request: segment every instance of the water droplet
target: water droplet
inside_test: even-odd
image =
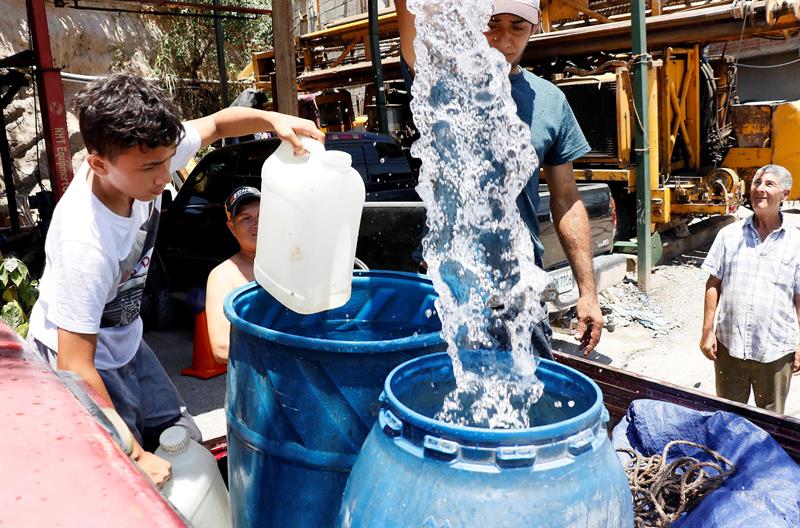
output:
[[[555,400],[554,403],[554,407],[557,408],[562,408],[563,404],[560,400]]]
[[[573,400],[569,400],[567,403],[568,407],[572,408],[573,407],[575,406],[575,402]]]
[[[431,309],[426,309],[425,311],[425,315],[428,319],[429,318],[431,317],[433,313]]]

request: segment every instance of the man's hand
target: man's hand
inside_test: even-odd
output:
[[[700,343],[700,348],[702,352],[708,359],[713,361],[717,359],[717,340],[713,330],[704,330]],[[796,353],[795,358],[795,365],[798,361],[798,356]]]
[[[325,134],[319,130],[313,122],[309,120],[275,112],[271,112],[270,120],[275,133],[279,138],[292,144],[295,155],[304,155],[306,151],[301,142],[299,136],[308,136],[321,142],[325,142]]]
[[[576,338],[580,340],[580,348],[583,352],[584,356],[588,356],[594,349],[599,341],[604,323],[601,308],[598,302],[596,295],[586,295],[580,297],[576,306],[578,324],[575,331]]]
[[[152,453],[141,450],[135,458],[132,456],[133,459],[157,487],[160,488],[172,477],[172,469],[170,463]]]
[[[794,375],[800,373],[800,346],[796,351],[794,357],[794,359],[792,365],[792,371]]]

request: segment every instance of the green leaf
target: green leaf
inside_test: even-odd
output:
[[[18,298],[27,314],[38,299],[38,295],[39,293],[35,283],[24,283],[17,291]]]
[[[20,286],[23,282],[25,280],[25,276],[22,273],[19,268],[16,268],[11,274],[11,279],[15,286],[20,287]]]
[[[10,302],[10,301],[14,300],[14,295],[12,289],[8,288],[3,291],[2,296],[2,300],[6,302]]]
[[[4,260],[3,265],[7,272],[11,273],[12,272],[18,268],[19,260],[13,257],[10,257]]]
[[[4,304],[0,313],[0,317],[8,323],[12,328],[16,328],[27,321],[23,310],[19,303],[15,300]]]
[[[8,286],[8,273],[4,265],[0,267],[0,287],[4,287]]]
[[[21,337],[26,338],[27,336],[28,331],[29,327],[29,323],[27,321],[16,327],[16,331]]]
[[[27,266],[22,260],[18,261],[18,268],[22,276],[26,279],[29,277],[29,271]]]

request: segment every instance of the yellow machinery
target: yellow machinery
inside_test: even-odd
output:
[[[687,215],[725,214],[734,210],[743,201],[745,188],[735,167],[701,167],[701,105],[699,88],[701,72],[698,46],[684,48],[669,47],[654,53],[649,72],[650,157],[651,215],[654,228],[665,229]],[[565,69],[569,76],[553,81],[565,94],[592,148],[588,154],[574,162],[575,177],[579,181],[605,182],[612,186],[623,210],[632,205],[637,179],[633,141],[634,127],[641,126],[633,104],[631,74],[627,57],[620,56],[602,65],[598,70],[613,69],[613,72],[595,74],[574,68]],[[622,229],[633,230],[633,217],[621,217]],[[716,90],[723,96],[726,90]]]
[[[728,150],[722,165],[736,172],[739,177],[749,182],[756,169],[766,164],[773,163],[783,166],[796,177],[789,197],[790,201],[800,199],[800,132],[800,101],[792,102],[774,102],[734,105],[732,115],[737,145]]]

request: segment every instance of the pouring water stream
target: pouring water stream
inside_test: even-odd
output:
[[[450,422],[494,428],[531,427],[527,410],[542,395],[543,387],[535,375],[538,359],[531,345],[531,331],[546,315],[539,301],[549,276],[534,264],[534,247],[528,230],[519,213],[516,200],[539,162],[530,140],[530,130],[517,116],[508,78],[510,66],[500,52],[490,48],[483,33],[492,10],[491,0],[462,0],[454,3],[435,0],[408,0],[409,10],[416,15],[415,70],[411,107],[420,136],[412,148],[412,154],[423,161],[417,189],[426,206],[429,231],[423,242],[423,255],[439,298],[436,305],[456,377],[457,388],[449,394],[437,418]]]

